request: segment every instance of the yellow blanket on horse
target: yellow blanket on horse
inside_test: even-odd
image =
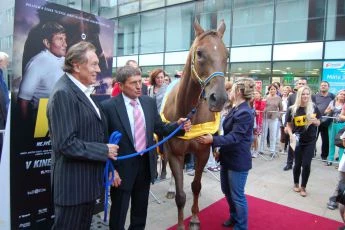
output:
[[[178,136],[178,138],[187,140],[192,139],[199,136],[211,133],[212,134],[216,133],[218,131],[220,123],[220,112],[215,112],[214,115],[214,121],[212,121],[200,124],[193,124],[191,129],[188,133],[187,131],[184,136]],[[178,80],[174,80],[168,87],[162,102],[160,114],[162,121],[167,122],[171,122],[169,121],[168,121],[163,113],[165,104],[166,104],[167,98],[169,95],[169,93],[173,87],[177,84]]]

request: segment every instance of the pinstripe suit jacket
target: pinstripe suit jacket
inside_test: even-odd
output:
[[[102,108],[108,121],[108,133],[118,131],[123,135],[119,143],[119,156],[124,156],[136,152],[134,145],[134,141],[124,100],[122,93],[117,96],[101,102]],[[144,114],[146,126],[146,139],[147,147],[154,145],[153,134],[156,133],[162,136],[166,136],[178,127],[177,122],[166,124],[162,121],[157,111],[157,106],[155,100],[148,96],[144,95],[139,98]],[[132,190],[138,169],[138,161],[132,158],[120,161],[115,161],[115,167],[119,174],[122,180],[120,188],[126,190]],[[156,168],[156,160],[154,156],[154,152],[153,150],[148,153],[149,154],[150,172],[151,182],[153,183],[157,173]],[[180,130],[176,135],[184,135],[184,130]]]
[[[54,87],[49,99],[47,111],[49,129],[52,145],[52,150],[51,175],[54,203],[60,205],[76,205],[92,201],[98,198],[101,194],[102,178],[104,163],[107,159],[108,147],[104,144],[106,135],[106,120],[100,109],[101,120],[91,103],[82,91],[69,79],[67,75],[63,75]]]

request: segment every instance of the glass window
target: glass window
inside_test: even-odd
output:
[[[298,61],[296,62],[291,61],[287,62],[273,62],[273,78],[280,78],[280,82],[286,85],[290,85],[294,89],[295,83],[298,79],[302,77],[307,78],[308,85],[311,87],[313,93],[317,92],[319,86],[319,80],[321,75],[322,61]]]
[[[229,10],[220,10],[222,11],[218,11],[217,14],[218,21],[217,22],[217,28],[219,24],[221,19],[223,19],[225,23],[226,27],[226,29],[223,36],[223,40],[226,46],[226,47],[230,47],[230,43],[231,21],[231,11]]]
[[[271,63],[269,62],[258,62],[256,63],[231,63],[229,73],[230,71],[230,77],[231,81],[234,81],[242,77],[248,77],[252,78],[256,81],[259,90],[261,89],[263,94],[265,91],[265,86],[267,86],[270,84],[271,70]]]
[[[118,22],[118,28],[117,47],[117,55],[115,56],[122,56],[127,55],[138,54],[139,34],[139,15],[134,15],[136,16],[132,16],[124,18],[120,18]]]
[[[165,6],[164,5],[164,1],[160,0],[141,0],[141,11],[143,11],[157,8]]]
[[[166,38],[166,51],[174,51],[189,50],[191,44],[194,37],[194,31],[192,31],[193,26],[192,23],[194,20],[194,4],[186,4],[188,5],[183,5],[172,7],[167,8],[167,15]]]
[[[276,10],[276,20],[275,41],[276,43],[295,42],[314,41],[323,39],[324,24],[325,6],[325,0],[314,1],[304,0],[278,0]]]
[[[204,30],[209,30],[211,29],[216,30],[221,20],[225,20],[224,21],[226,25],[226,30],[224,34],[223,40],[226,45],[226,46],[230,46],[230,36],[231,14],[231,1],[220,1],[209,0],[197,3],[197,10],[196,14],[200,17],[200,24]]]
[[[107,18],[113,18],[117,17],[117,11],[118,7],[117,4],[117,0],[100,0],[99,5],[99,10],[98,8],[95,14],[99,13],[99,17],[100,16]]]
[[[273,23],[274,1],[272,0],[242,1],[244,0],[234,0],[233,17],[233,31],[232,46],[258,45],[259,44],[268,44],[272,43],[273,27]]]
[[[141,26],[140,47],[141,47],[140,52],[141,54],[146,53],[164,52],[164,19],[165,11],[163,10],[156,10],[154,11],[141,14]]]
[[[190,2],[194,0],[166,0],[166,4],[168,5],[172,5],[185,2]]]
[[[334,0],[332,1],[328,1],[327,14],[327,30],[326,39],[329,40],[344,40],[345,38],[345,26],[344,28],[345,22],[345,1],[343,0]]]
[[[119,14],[119,16],[121,16],[135,13],[139,12],[139,0],[118,0]]]

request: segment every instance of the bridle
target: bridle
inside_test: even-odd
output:
[[[205,99],[205,89],[206,87],[210,82],[213,78],[218,77],[223,77],[226,75],[222,72],[214,72],[211,74],[204,80],[198,75],[197,70],[195,66],[195,60],[196,56],[197,48],[195,47],[193,52],[192,53],[191,67],[192,75],[194,75],[201,87],[201,91],[200,98]]]

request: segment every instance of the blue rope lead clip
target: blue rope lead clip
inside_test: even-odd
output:
[[[106,164],[103,175],[104,181],[105,192],[104,203],[104,222],[108,221],[107,220],[107,216],[108,212],[107,213],[108,206],[109,192],[109,188],[115,179],[115,169],[112,163],[112,161],[111,159],[107,159]],[[112,133],[109,139],[109,143],[114,144],[118,144],[122,136],[122,135],[120,132],[116,131]],[[109,175],[111,175],[110,181],[109,179]]]

